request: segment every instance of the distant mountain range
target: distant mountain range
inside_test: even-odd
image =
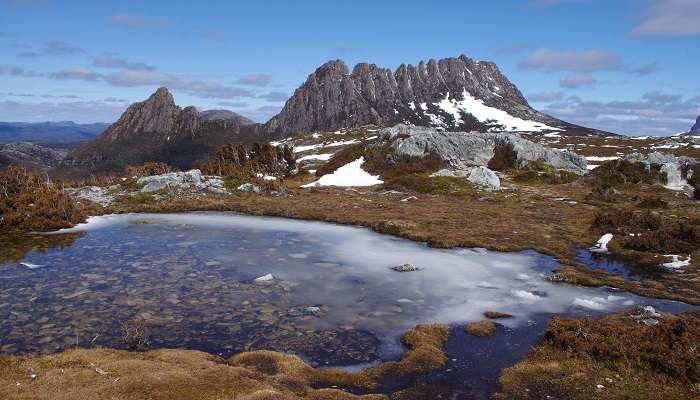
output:
[[[160,88],[145,101],[132,104],[117,121],[93,140],[72,151],[58,169],[96,172],[119,171],[127,164],[139,164],[149,161],[162,161],[181,168],[191,167],[196,160],[209,158],[223,143],[262,141],[287,137],[301,133],[367,126],[388,126],[400,123],[439,128],[448,131],[497,131],[543,133],[555,133],[559,135],[612,135],[605,132],[570,124],[533,109],[516,86],[507,79],[493,62],[476,61],[463,56],[422,62],[416,66],[403,64],[395,71],[369,64],[357,64],[351,73],[343,61],[335,60],[322,65],[298,88],[279,113],[263,125],[228,110],[199,111],[194,107],[179,108],[167,88]]]
[[[50,142],[56,143],[63,142],[76,142],[92,140],[110,125],[106,123],[80,124],[69,121],[63,121],[61,122],[42,122],[36,123],[14,122],[0,122],[0,142],[17,142],[21,141]]]

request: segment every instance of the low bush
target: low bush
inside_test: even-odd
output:
[[[165,163],[159,162],[149,162],[139,166],[133,166],[129,165],[124,168],[124,175],[127,177],[138,177],[158,175],[169,173],[175,171],[175,169],[169,165]]]
[[[574,182],[579,178],[579,175],[565,170],[558,170],[547,164],[542,160],[536,160],[529,163],[525,166],[515,170],[512,173],[513,182],[524,183],[557,184],[562,184]]]
[[[391,189],[409,191],[424,194],[436,194],[458,196],[471,196],[477,193],[473,186],[464,177],[456,177],[438,176],[432,177],[426,174],[413,173],[388,179],[385,182],[385,186]]]
[[[592,171],[589,179],[598,184],[614,187],[623,187],[628,185],[666,183],[666,176],[660,172],[660,166],[651,166],[648,170],[644,163],[635,162],[635,163],[625,160],[613,160],[604,163]]]
[[[64,192],[61,182],[50,182],[48,178],[27,170],[23,167],[11,166],[0,172],[0,229],[7,231],[45,231],[69,227],[77,223],[84,221],[87,216],[86,210],[72,198]]]

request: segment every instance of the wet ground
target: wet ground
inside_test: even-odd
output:
[[[403,350],[398,339],[400,333],[418,323],[451,323],[454,333],[445,347],[451,360],[445,372],[424,378],[427,383],[448,382],[454,391],[479,396],[494,390],[499,370],[522,358],[543,335],[550,315],[594,316],[646,303],[670,312],[688,308],[679,303],[648,299],[603,288],[589,288],[553,283],[543,279],[558,263],[534,252],[500,253],[477,249],[442,250],[358,228],[321,223],[220,213],[192,213],[188,214],[146,214],[97,217],[70,232],[84,232],[70,247],[28,253],[21,262],[0,264],[0,354],[59,351],[67,348],[96,346],[123,347],[123,326],[138,320],[144,321],[152,347],[190,348],[226,355],[253,349],[271,349],[299,354],[315,365],[354,365],[396,358]],[[516,317],[501,321],[496,337],[479,338],[466,335],[461,328],[464,322],[480,320],[484,311],[503,311]],[[408,262],[420,270],[398,273],[390,268]],[[270,274],[272,279],[255,280]],[[402,382],[387,383],[388,388]]]

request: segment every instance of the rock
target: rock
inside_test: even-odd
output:
[[[401,122],[422,126],[432,126],[450,130],[475,130],[504,129],[491,121],[476,119],[470,112],[470,106],[456,107],[465,97],[465,93],[473,98],[475,103],[505,112],[511,116],[545,125],[570,127],[570,125],[532,109],[516,86],[507,79],[493,62],[476,61],[463,55],[456,57],[421,62],[417,65],[402,65],[395,71],[372,64],[358,63],[351,72],[346,64],[340,60],[329,61],[313,72],[286,103],[281,112],[265,124],[265,132],[283,136],[300,132],[323,131],[368,125],[388,126]]]
[[[546,277],[546,280],[553,282],[566,282],[567,280],[566,275],[563,274],[558,272],[554,272],[552,273]]]
[[[13,164],[23,165],[23,166],[40,170],[46,170],[58,164],[66,155],[66,151],[62,150],[57,150],[47,147],[28,142],[10,142],[4,144],[0,143],[0,169]]]
[[[661,168],[660,172],[665,174],[667,178],[666,186],[674,188],[682,188],[686,183],[682,178],[680,168],[678,164],[674,163],[665,163]]]
[[[412,264],[407,263],[401,265],[392,267],[393,270],[399,272],[408,272],[419,271],[419,268],[412,265]]]
[[[498,177],[495,173],[486,167],[481,166],[473,168],[467,178],[473,184],[484,188],[490,190],[496,190],[500,188],[500,181]]]
[[[649,326],[654,326],[659,323],[658,319],[662,317],[663,315],[657,311],[653,306],[643,306],[641,305],[636,308],[635,312],[632,316],[639,324],[643,324]]]
[[[314,315],[317,315],[321,313],[321,308],[316,306],[310,306],[303,309],[306,314]]]
[[[470,323],[465,326],[465,331],[470,334],[475,336],[484,337],[493,336],[496,332],[496,324],[492,321],[486,320]]]
[[[698,116],[696,120],[696,123],[691,127],[690,131],[691,133],[700,132],[700,116]]]
[[[95,186],[86,186],[88,187],[74,188],[66,188],[65,192],[72,196],[80,199],[90,201],[105,206],[111,204],[114,200],[114,195],[109,194],[117,189],[114,187],[107,188]]]
[[[268,274],[264,275],[254,279],[254,282],[257,283],[261,283],[273,281],[275,279],[273,275],[271,274]]]
[[[196,169],[184,172],[175,172],[159,175],[142,177],[137,180],[137,185],[143,185],[141,192],[152,192],[169,188],[187,186],[200,186],[202,183],[202,172]]]
[[[261,193],[262,189],[258,186],[254,184],[250,183],[244,183],[237,187],[237,190],[240,191],[248,192]]]
[[[506,147],[512,147],[516,160],[517,166],[522,167],[533,161],[541,160],[552,167],[573,172],[583,176],[587,171],[587,162],[585,158],[573,153],[550,148],[530,141],[510,133],[445,132],[432,128],[419,127],[401,124],[379,131],[379,137],[374,146],[390,146],[397,156],[420,157],[426,157],[431,154],[436,154],[454,170],[463,170],[476,166],[488,166],[489,161],[494,157],[497,148]]]

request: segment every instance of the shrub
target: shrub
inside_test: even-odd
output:
[[[530,161],[526,166],[514,171],[512,177],[513,181],[521,183],[563,184],[570,183],[578,179],[580,177],[575,173],[563,170],[557,170],[553,167],[547,164],[542,160]]]
[[[158,175],[169,173],[175,170],[169,165],[165,163],[159,162],[149,162],[139,166],[125,166],[124,171],[125,176],[130,177],[138,177]]]
[[[666,176],[660,172],[660,166],[651,166],[648,170],[644,163],[636,162],[635,163],[625,160],[613,160],[604,163],[595,169],[590,175],[593,182],[612,187],[620,187],[639,184],[645,184],[666,183]]]
[[[41,231],[52,230],[69,227],[76,223],[84,221],[87,215],[85,210],[72,198],[64,192],[61,182],[52,182],[34,172],[29,171],[22,167],[12,166],[0,172],[0,226],[3,230],[32,231]]]
[[[432,177],[426,174],[414,173],[395,177],[385,181],[385,186],[391,189],[410,191],[425,194],[437,194],[459,196],[468,196],[476,194],[476,192],[472,185],[464,177],[456,177],[438,176]]]
[[[518,168],[517,167],[517,155],[513,148],[512,144],[504,144],[502,145],[497,145],[494,150],[494,155],[489,161],[487,167],[492,170],[504,172]]]

